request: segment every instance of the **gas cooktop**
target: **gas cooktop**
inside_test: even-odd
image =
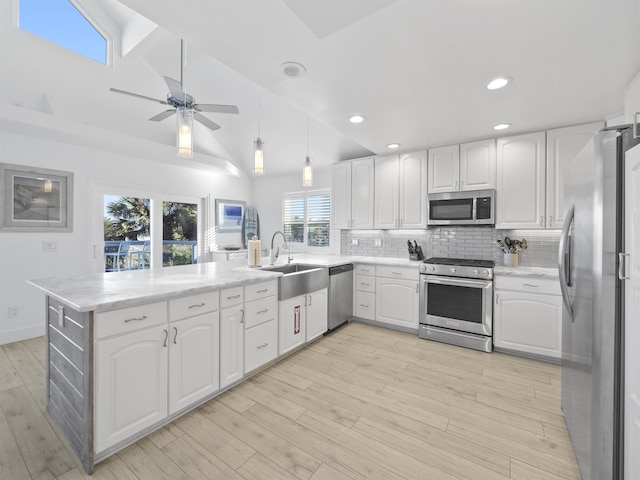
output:
[[[457,266],[464,266],[482,268],[494,268],[495,262],[491,260],[465,259],[456,258],[440,257],[431,257],[424,260],[423,263],[430,264],[438,265]]]

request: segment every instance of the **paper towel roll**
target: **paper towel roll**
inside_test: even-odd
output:
[[[261,257],[260,259],[261,251],[261,243],[258,237],[254,237],[249,241],[248,256],[248,263],[249,267],[253,267],[253,268],[261,266]]]

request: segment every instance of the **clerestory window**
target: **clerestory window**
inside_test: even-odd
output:
[[[106,65],[107,61],[107,40],[92,23],[88,18],[84,16],[71,0],[19,0],[19,28],[39,36],[47,40]]]

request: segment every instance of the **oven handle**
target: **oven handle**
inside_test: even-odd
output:
[[[468,279],[453,277],[447,277],[428,275],[424,275],[426,279],[425,283],[431,283],[444,285],[459,286],[478,287],[483,288],[492,285],[492,280],[482,280]]]

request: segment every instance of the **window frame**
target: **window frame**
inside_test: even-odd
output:
[[[331,253],[332,240],[330,216],[331,208],[331,189],[316,189],[314,190],[308,190],[292,192],[287,192],[283,194],[281,215],[283,232],[286,232],[285,221],[285,207],[287,198],[295,198],[304,197],[304,209],[303,242],[296,242],[290,241],[287,237],[287,241],[293,247],[316,253]],[[329,232],[328,237],[329,245],[325,246],[313,246],[308,244],[309,224],[308,212],[309,196],[319,196],[321,195],[327,195],[329,200],[329,217],[327,221],[329,226]]]

